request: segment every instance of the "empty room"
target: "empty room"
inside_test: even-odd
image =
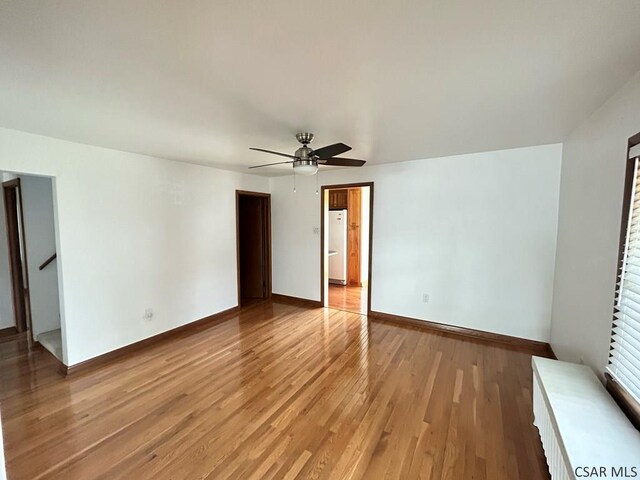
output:
[[[71,479],[409,479],[540,480],[640,478],[640,4],[637,0],[339,1],[282,1],[0,0],[0,480]]]

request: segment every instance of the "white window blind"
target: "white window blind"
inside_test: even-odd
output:
[[[617,284],[611,345],[608,370],[618,383],[640,403],[640,193],[639,158],[635,157],[633,182],[623,257]],[[639,155],[632,150],[629,154],[634,156]]]

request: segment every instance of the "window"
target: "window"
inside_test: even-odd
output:
[[[640,403],[640,139],[635,136],[629,141],[629,150],[623,219],[624,229],[621,233],[621,249],[620,267],[616,292],[610,354],[607,371],[622,390],[622,402],[636,404],[626,406],[635,411]],[[621,398],[615,398],[620,402]]]

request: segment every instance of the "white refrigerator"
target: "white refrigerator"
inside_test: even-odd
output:
[[[329,211],[328,239],[328,244],[329,282],[332,283],[346,285],[347,281],[347,209],[343,210],[333,210]]]

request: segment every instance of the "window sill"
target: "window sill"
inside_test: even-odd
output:
[[[606,383],[606,388],[609,393],[634,426],[640,431],[640,406],[631,395],[629,395],[609,373],[605,373]]]

